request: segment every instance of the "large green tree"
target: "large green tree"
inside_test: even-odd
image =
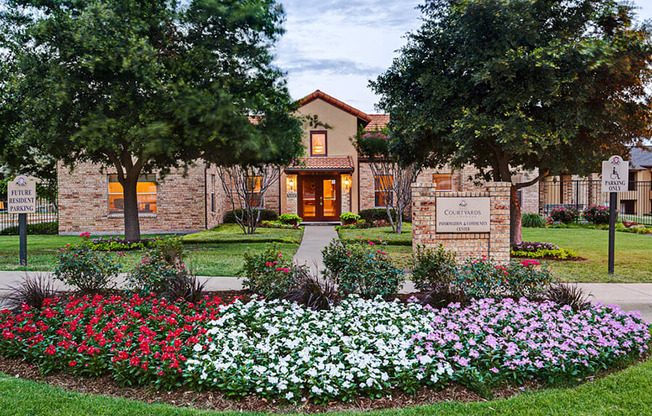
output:
[[[381,97],[380,108],[392,114],[390,128],[399,139],[395,151],[407,159],[416,158],[434,166],[448,163],[458,167],[471,164],[478,168],[483,179],[511,182],[511,239],[516,242],[521,240],[520,207],[516,191],[534,183],[546,174],[569,173],[583,174],[599,169],[599,161],[611,154],[628,154],[627,146],[650,137],[650,98],[644,89],[650,82],[652,55],[649,29],[633,24],[632,6],[608,0],[429,0],[421,7],[425,20],[420,29],[408,35],[408,41],[389,69],[370,85]],[[538,169],[539,177],[521,184],[512,178],[517,171]]]
[[[0,144],[51,156],[71,167],[80,162],[93,162],[116,172],[124,190],[124,221],[126,239],[140,238],[136,186],[140,174],[155,171],[163,176],[173,168],[185,168],[199,159],[222,166],[288,162],[301,153],[301,121],[292,116],[293,106],[281,72],[273,65],[270,49],[282,33],[283,10],[275,0],[194,0],[186,2],[147,0],[9,0],[0,12]],[[249,121],[250,115],[259,115],[257,124]]]

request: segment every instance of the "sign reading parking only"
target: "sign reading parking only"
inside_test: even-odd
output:
[[[621,156],[616,156],[616,155],[609,158],[609,160],[602,162],[602,193],[621,192],[628,192],[629,168],[629,162],[623,160]]]

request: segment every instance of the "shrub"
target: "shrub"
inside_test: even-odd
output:
[[[545,219],[541,215],[534,213],[523,213],[521,219],[523,227],[532,228],[541,228],[545,227]]]
[[[340,220],[343,225],[345,225],[356,224],[361,218],[359,215],[351,212],[345,212],[347,213],[342,213],[340,216]]]
[[[344,294],[356,294],[367,297],[395,295],[403,284],[404,280],[404,273],[394,265],[380,246],[371,241],[364,244],[342,242],[341,240],[333,240],[322,252],[324,257],[325,273],[328,278],[338,285],[340,291]]]
[[[81,244],[72,246],[68,245],[58,253],[54,273],[55,278],[85,293],[90,293],[100,291],[111,287],[114,279],[118,275],[121,266],[115,263],[110,255],[96,252],[90,249],[87,244]]]
[[[241,209],[229,211],[225,214],[223,223],[236,223],[236,210],[239,216],[245,215],[244,216],[245,221],[247,221],[247,214],[248,216],[246,209],[243,214]],[[266,209],[260,209],[260,221],[274,221],[278,219],[278,215],[275,211]]]
[[[247,289],[269,298],[280,298],[298,286],[300,281],[300,277],[305,273],[304,267],[300,266],[294,265],[291,259],[284,256],[281,252],[278,244],[267,245],[265,251],[258,253],[245,252],[244,257],[245,263],[241,272],[244,277],[243,282],[243,286]]]
[[[320,282],[318,278],[310,274],[307,270],[303,270],[298,277],[299,281],[297,286],[282,297],[282,299],[300,304],[317,311],[322,310],[328,310],[339,302],[339,298],[336,287],[328,281]]]
[[[152,293],[161,294],[170,292],[171,287],[175,281],[181,281],[188,277],[189,273],[186,266],[181,262],[170,261],[161,249],[157,248],[146,251],[141,260],[129,275],[127,279],[128,286],[130,289],[146,295]]]
[[[569,206],[565,206],[561,205],[554,208],[551,212],[550,217],[555,221],[559,221],[565,224],[571,223],[575,221],[579,218],[579,214],[576,208]]]
[[[595,224],[608,224],[610,220],[610,210],[608,207],[600,205],[592,205],[583,210],[582,216],[589,222]]]
[[[457,268],[452,283],[455,287],[460,288],[471,298],[508,297],[535,299],[540,298],[552,281],[552,274],[544,267],[536,268],[540,263],[534,260],[513,261],[506,265],[496,264],[484,257],[480,259],[468,259]]]
[[[97,237],[99,238],[90,239],[86,242],[90,249],[98,251],[128,251],[149,248],[154,247],[156,242],[160,238],[148,238],[136,240],[127,240],[117,237]]]
[[[575,259],[579,257],[579,255],[576,251],[568,249],[561,248],[554,250],[539,250],[535,252],[510,250],[511,257],[526,258],[539,259],[543,258],[552,259],[564,260],[571,259]]]
[[[377,208],[375,209],[371,209],[361,210],[359,213],[360,218],[371,224],[372,222],[380,220],[389,221],[389,218],[387,214],[387,210],[384,208]],[[394,209],[390,209],[390,214],[395,219],[396,214]]]
[[[200,302],[205,297],[204,288],[207,282],[202,283],[198,281],[196,276],[187,272],[185,273],[179,273],[173,278],[168,281],[167,290],[161,294],[165,298],[172,301],[176,301],[182,299],[189,302],[196,303]]]
[[[281,223],[283,222],[276,220],[278,221],[262,221],[260,227],[263,228],[287,229],[299,229],[302,227],[298,224],[289,224]]]
[[[590,302],[588,300],[588,296],[584,294],[583,290],[576,285],[572,285],[561,283],[549,287],[545,294],[545,299],[556,303],[561,306],[567,305],[571,307],[573,310],[578,311],[586,309],[590,306]]]
[[[54,221],[52,222],[45,222],[27,225],[27,234],[32,235],[58,235],[58,221]],[[4,229],[0,231],[0,235],[19,235],[19,226],[12,226]]]
[[[50,303],[45,299],[53,299],[56,295],[56,291],[53,286],[49,277],[44,274],[38,274],[35,276],[25,275],[18,285],[8,287],[7,294],[3,298],[8,308],[15,311],[20,311],[23,305],[36,309],[41,310]]]
[[[298,225],[302,222],[302,218],[296,214],[292,213],[286,213],[279,216],[278,219],[282,224],[297,225]]]
[[[449,284],[456,268],[455,253],[444,249],[442,243],[435,249],[428,249],[424,246],[418,246],[414,256],[415,263],[412,271],[412,275],[411,279],[418,290],[432,290],[440,284]]]

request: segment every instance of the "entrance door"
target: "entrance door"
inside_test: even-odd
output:
[[[299,190],[299,215],[306,221],[338,221],[341,212],[340,191],[340,179],[339,175],[321,175],[317,176],[307,175],[300,175],[298,180]]]

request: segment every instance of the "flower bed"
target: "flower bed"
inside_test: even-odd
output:
[[[523,242],[519,244],[512,244],[510,253],[512,257],[525,258],[530,258],[556,260],[573,260],[580,259],[579,255],[576,251],[559,247],[555,244],[543,242]]]
[[[331,310],[318,312],[284,301],[255,301],[223,305],[216,299],[195,304],[186,303],[172,304],[154,297],[142,298],[134,295],[128,298],[116,297],[55,300],[41,311],[26,309],[17,315],[4,310],[0,316],[0,353],[38,363],[44,371],[65,370],[74,374],[97,376],[106,372],[125,385],[153,385],[168,389],[179,387],[220,391],[235,398],[254,393],[259,397],[295,402],[310,398],[319,403],[353,399],[359,395],[374,397],[386,396],[393,389],[414,392],[424,386],[439,388],[451,382],[458,382],[478,390],[504,382],[519,383],[532,378],[553,383],[563,379],[574,379],[627,362],[646,353],[650,337],[648,324],[635,314],[624,313],[617,307],[596,305],[579,312],[547,302],[478,300],[465,307],[454,304],[438,310],[412,303],[405,304],[352,297]]]

